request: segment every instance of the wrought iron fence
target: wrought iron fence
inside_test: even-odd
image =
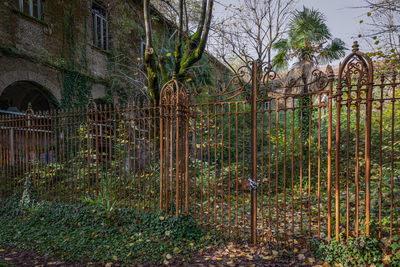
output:
[[[399,79],[395,73],[388,76],[375,74],[371,60],[354,45],[353,52],[341,63],[337,77],[329,67],[326,72],[317,69],[305,75],[289,79],[262,68],[262,63],[254,62],[251,69],[243,69],[217,94],[203,94],[201,102],[193,103],[185,88],[174,80],[163,87],[160,107],[107,106],[91,104],[86,109],[80,109],[8,115],[0,117],[0,154],[1,172],[0,197],[7,198],[24,190],[31,183],[41,200],[76,202],[83,198],[112,201],[118,205],[127,205],[143,210],[163,210],[173,215],[190,214],[208,229],[218,230],[233,239],[269,242],[275,244],[293,245],[298,239],[329,238],[344,239],[365,234],[388,239],[399,235],[400,217],[400,104]]]

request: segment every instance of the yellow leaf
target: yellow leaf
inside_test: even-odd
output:
[[[382,257],[382,262],[385,264],[390,264],[391,260],[391,255],[384,255],[383,259]]]
[[[308,259],[307,257],[307,261],[306,259],[307,263],[308,263],[312,265],[314,264],[315,260],[314,258],[310,257]]]
[[[159,217],[160,221],[163,221],[165,218],[162,216]]]
[[[171,56],[171,53],[167,53],[166,56],[169,57]]]
[[[216,260],[221,261],[223,259],[221,258],[216,258]]]
[[[118,260],[117,256],[114,255],[112,258],[114,259],[112,260]]]
[[[0,252],[4,252],[5,250],[4,249],[0,249]]]
[[[185,81],[189,82],[192,81],[192,80],[193,79],[189,78]]]
[[[236,256],[232,254],[231,253],[230,257],[233,258]]]
[[[142,58],[138,57],[137,60],[140,61],[141,59]]]

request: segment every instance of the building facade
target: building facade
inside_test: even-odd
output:
[[[114,101],[118,97],[131,100],[146,86],[142,57],[145,48],[141,6],[141,0],[1,0],[0,5],[0,110],[7,110],[25,111],[30,101],[34,110],[46,110],[50,108],[81,106],[91,97],[98,101]],[[168,39],[173,33],[174,26],[153,9],[155,29],[158,39]],[[224,67],[217,63],[220,69]]]

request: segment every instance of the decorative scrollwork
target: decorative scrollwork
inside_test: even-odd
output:
[[[247,65],[246,65],[239,68],[236,74],[232,76],[230,80],[226,83],[218,87],[213,88],[215,91],[208,95],[202,95],[202,97],[207,97],[211,99],[218,98],[218,101],[227,101],[235,98],[245,93],[246,93],[246,86],[250,84],[251,80],[251,68]],[[195,95],[197,96],[202,94],[202,92],[195,90]]]
[[[262,87],[260,93],[264,92],[267,93],[272,92],[281,96],[292,96],[302,94],[304,90],[298,90],[306,87],[313,92],[316,92],[325,90],[330,80],[329,73],[330,68],[328,66],[326,73],[321,70],[317,68],[311,69],[305,73],[304,70],[297,69],[293,69],[284,76],[282,76],[270,68],[265,69],[263,74],[261,80]]]

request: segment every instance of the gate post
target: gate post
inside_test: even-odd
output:
[[[259,71],[259,62],[255,59],[252,66],[252,82],[251,105],[251,160],[252,168],[250,186],[251,184],[251,243],[256,246],[257,243],[257,192],[256,188],[257,182],[257,96],[259,81],[258,77]]]

